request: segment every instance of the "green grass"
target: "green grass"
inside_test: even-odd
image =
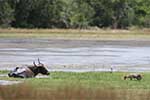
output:
[[[33,78],[25,79],[2,77],[0,79],[13,80],[23,80],[24,82],[20,84],[16,85],[8,86],[0,86],[0,99],[1,97],[5,100],[24,100],[29,99],[27,100],[32,100],[37,99],[35,100],[40,100],[43,98],[46,100],[52,99],[53,100],[105,100],[149,100],[150,98],[149,93],[150,95],[150,83],[149,85],[150,79],[150,73],[142,73],[143,77],[144,78],[140,81],[134,80],[123,80],[123,76],[130,73],[118,72],[111,73],[109,72],[86,72],[82,73],[68,72],[51,72],[51,74],[47,77],[49,78]],[[0,74],[4,74],[8,72],[7,71],[0,71]]]
[[[45,88],[61,86],[71,85],[75,85],[77,84],[83,86],[87,88],[109,88],[126,89],[150,89],[150,83],[149,85],[150,79],[150,73],[142,73],[143,77],[144,78],[140,81],[134,80],[123,80],[123,76],[129,73],[117,72],[112,73],[106,72],[86,72],[82,73],[70,72],[51,72],[50,76],[47,78],[41,78],[39,79],[35,78],[23,79],[26,83],[30,84],[34,87],[41,88]],[[15,80],[23,80],[18,78],[1,77],[0,79]],[[8,71],[0,71],[0,74],[3,74],[7,72]]]
[[[150,79],[150,73],[144,73],[144,78],[140,81],[132,80],[123,80],[123,76],[128,73],[122,73],[118,72],[114,73],[104,72],[90,72],[82,73],[64,72],[52,72],[49,78],[41,79],[30,79],[26,81],[30,83],[34,86],[40,86],[40,88],[55,87],[59,86],[72,85],[78,84],[85,87],[92,88],[109,88],[126,89],[150,89],[150,83],[149,85]]]
[[[0,70],[0,74],[5,74],[9,72],[10,71],[4,70]]]

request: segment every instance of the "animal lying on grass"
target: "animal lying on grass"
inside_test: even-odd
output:
[[[130,75],[125,75],[124,78],[125,81],[128,77],[131,81],[132,79],[141,80],[142,79],[142,75],[140,74],[128,74]]]
[[[16,67],[14,70],[9,73],[8,74],[9,77],[22,78],[30,78],[34,77],[40,73],[44,75],[49,75],[49,74],[48,70],[43,66],[45,65],[41,63],[39,59],[38,58],[38,62],[37,66],[34,61],[33,63],[34,64],[30,66],[30,65],[20,67]]]

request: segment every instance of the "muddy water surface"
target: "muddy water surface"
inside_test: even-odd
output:
[[[110,67],[113,67],[115,70],[120,71],[150,71],[150,41],[146,41],[142,40],[140,41],[134,40],[118,41],[112,40],[114,41],[105,41],[83,40],[60,40],[38,39],[0,39],[0,63],[1,61],[0,69],[11,69],[15,67],[15,65],[30,64],[32,64],[32,61],[37,59],[38,58],[50,68],[49,70],[56,71],[54,70],[65,71],[105,71],[110,70]]]

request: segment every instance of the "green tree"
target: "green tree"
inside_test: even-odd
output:
[[[15,11],[14,15],[15,19],[12,24],[14,27],[29,28],[30,28],[33,26],[28,23],[28,19],[30,12],[31,9],[32,11],[33,0],[15,0],[10,2],[12,7],[16,10]]]
[[[142,27],[150,27],[150,0],[0,0],[0,27],[8,27],[31,28],[86,28],[89,26],[97,26],[101,28],[105,27],[118,28],[127,28],[133,25],[134,25]]]
[[[11,25],[11,23],[14,19],[14,11],[10,6],[7,1],[8,0],[0,0],[0,27],[10,27]]]
[[[93,8],[87,3],[86,2],[85,0],[73,0],[72,3],[71,7],[70,18],[69,17],[70,21],[71,27],[76,28],[86,28],[88,25],[89,27],[89,25],[92,20],[92,18],[95,12]]]
[[[150,6],[150,1],[148,0],[136,0],[135,3],[134,8],[136,16],[135,23],[135,25],[146,27],[150,27],[149,24],[150,26],[150,8],[149,4]]]
[[[131,6],[130,8],[130,2],[127,0],[112,0],[112,28],[116,28],[114,29],[119,28],[125,28],[132,24],[132,22],[134,18],[134,10],[133,10]]]
[[[111,20],[111,14],[112,12],[110,8],[111,8],[111,1],[109,0],[87,0],[87,3],[93,8],[95,13],[94,14],[92,18],[93,19],[91,23],[90,24],[91,26],[106,27],[110,26]],[[89,13],[91,13],[90,11]]]
[[[34,27],[43,28],[56,28],[54,27],[59,28],[64,27],[63,25],[63,21],[61,20],[62,16],[61,18],[61,13],[63,10],[63,2],[60,0],[35,0],[33,6],[32,10],[30,11],[29,20],[28,20],[30,24],[34,25]]]

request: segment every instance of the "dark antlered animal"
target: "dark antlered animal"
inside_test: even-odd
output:
[[[33,65],[29,66],[30,65],[21,67],[16,67],[14,70],[9,73],[8,74],[9,77],[22,78],[30,78],[34,77],[40,73],[44,75],[49,75],[49,74],[48,70],[43,66],[45,65],[41,63],[39,59],[38,60],[38,64],[35,64],[35,62],[33,62]]]
[[[132,79],[141,80],[142,79],[142,75],[138,74],[132,74],[124,76],[124,80],[126,80],[128,77],[131,81]]]

